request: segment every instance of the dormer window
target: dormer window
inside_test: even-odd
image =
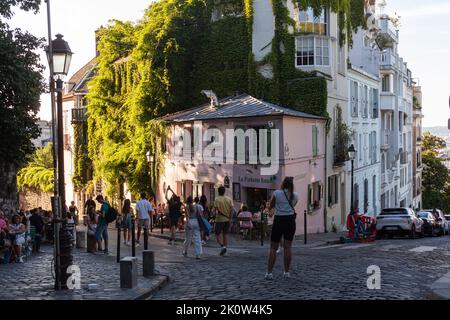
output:
[[[296,11],[297,15],[296,19],[297,31],[301,33],[315,34],[322,35],[328,35],[329,16],[326,9],[323,9],[320,15],[316,17],[312,8],[309,8],[305,11],[299,9]]]

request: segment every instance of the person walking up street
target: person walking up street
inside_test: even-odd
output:
[[[98,218],[98,223],[96,229],[96,240],[98,243],[98,251],[102,251],[105,253],[103,254],[108,254],[108,224],[106,220],[106,216],[108,212],[110,207],[109,203],[105,201],[102,195],[97,195],[96,199],[101,205],[101,207]],[[102,240],[103,238],[105,250],[102,250],[102,248]]]
[[[76,226],[79,222],[79,212],[77,207],[76,206],[74,201],[71,201],[71,204],[69,208],[69,212],[73,218]]]
[[[150,226],[150,219],[153,212],[153,208],[150,202],[146,199],[146,195],[145,193],[141,193],[141,195],[140,199],[137,203],[136,205],[136,209],[138,217],[138,226],[136,244],[140,246],[140,239],[142,227],[145,230],[149,230]]]
[[[165,197],[168,203],[169,210],[169,214],[170,226],[171,236],[169,240],[169,245],[171,245],[175,244],[175,233],[178,226],[181,215],[181,209],[182,205],[180,197],[172,190],[170,186],[169,185],[166,191]],[[168,193],[170,191],[172,192],[172,196],[169,200]]]
[[[32,210],[32,215],[29,219],[30,223],[31,226],[35,227],[36,232],[35,235],[35,239],[33,247],[33,252],[36,253],[41,253],[40,249],[44,228],[44,221],[41,215],[41,211],[39,209],[36,209]]]
[[[230,228],[233,216],[233,203],[231,199],[225,195],[226,189],[222,185],[218,190],[219,196],[215,199],[214,204],[214,208],[216,212],[215,225],[215,232],[217,241],[221,247],[220,255],[223,256],[227,253],[228,241],[228,235]]]
[[[200,259],[203,252],[201,240],[201,232],[199,219],[201,218],[202,214],[201,206],[193,203],[193,199],[192,196],[189,196],[186,202],[186,216],[185,239],[183,250],[183,254],[186,258],[188,254],[188,249],[192,241],[194,241],[195,253],[196,259]]]
[[[284,271],[283,278],[290,278],[291,252],[292,242],[294,238],[296,230],[296,218],[295,207],[298,202],[298,194],[294,192],[294,184],[292,178],[286,177],[284,180],[280,189],[274,192],[270,202],[269,209],[275,208],[275,216],[272,229],[271,238],[271,245],[268,262],[268,268],[265,277],[266,280],[273,280],[273,276],[272,272],[276,261],[276,254],[281,240],[284,239]]]
[[[124,245],[131,245],[131,241],[132,223],[132,218],[133,210],[131,207],[131,203],[130,199],[126,199],[123,206],[122,211],[123,218],[122,222],[122,226],[124,233],[124,239],[123,241]]]

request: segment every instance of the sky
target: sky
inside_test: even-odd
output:
[[[411,70],[414,77],[422,87],[423,99],[424,126],[447,126],[447,120],[450,116],[449,104],[450,88],[450,0],[387,0],[387,6],[384,12],[390,14],[397,13],[401,18],[399,51]],[[51,0],[52,34],[62,33],[74,53],[69,75],[75,72],[95,56],[95,30],[112,19],[131,21],[138,21],[143,15],[144,11],[152,1],[148,0],[79,0],[75,1],[63,0]],[[47,14],[44,0],[40,13],[36,15],[19,11],[10,22],[11,26],[24,29],[39,37],[47,37]],[[40,117],[47,120],[51,119],[50,104],[50,99],[44,94],[42,101]],[[42,53],[43,64],[47,64],[45,54]]]

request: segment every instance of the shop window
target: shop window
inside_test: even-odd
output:
[[[320,182],[316,182],[308,186],[308,205],[309,211],[310,213],[315,211],[321,208],[322,192],[322,186]]]

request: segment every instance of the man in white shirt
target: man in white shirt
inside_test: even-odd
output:
[[[151,204],[146,198],[146,197],[145,193],[141,193],[141,197],[139,201],[138,201],[136,205],[136,209],[138,217],[137,243],[138,245],[140,242],[140,238],[142,226],[144,229],[148,230],[150,225],[150,218],[153,211],[153,208]]]

